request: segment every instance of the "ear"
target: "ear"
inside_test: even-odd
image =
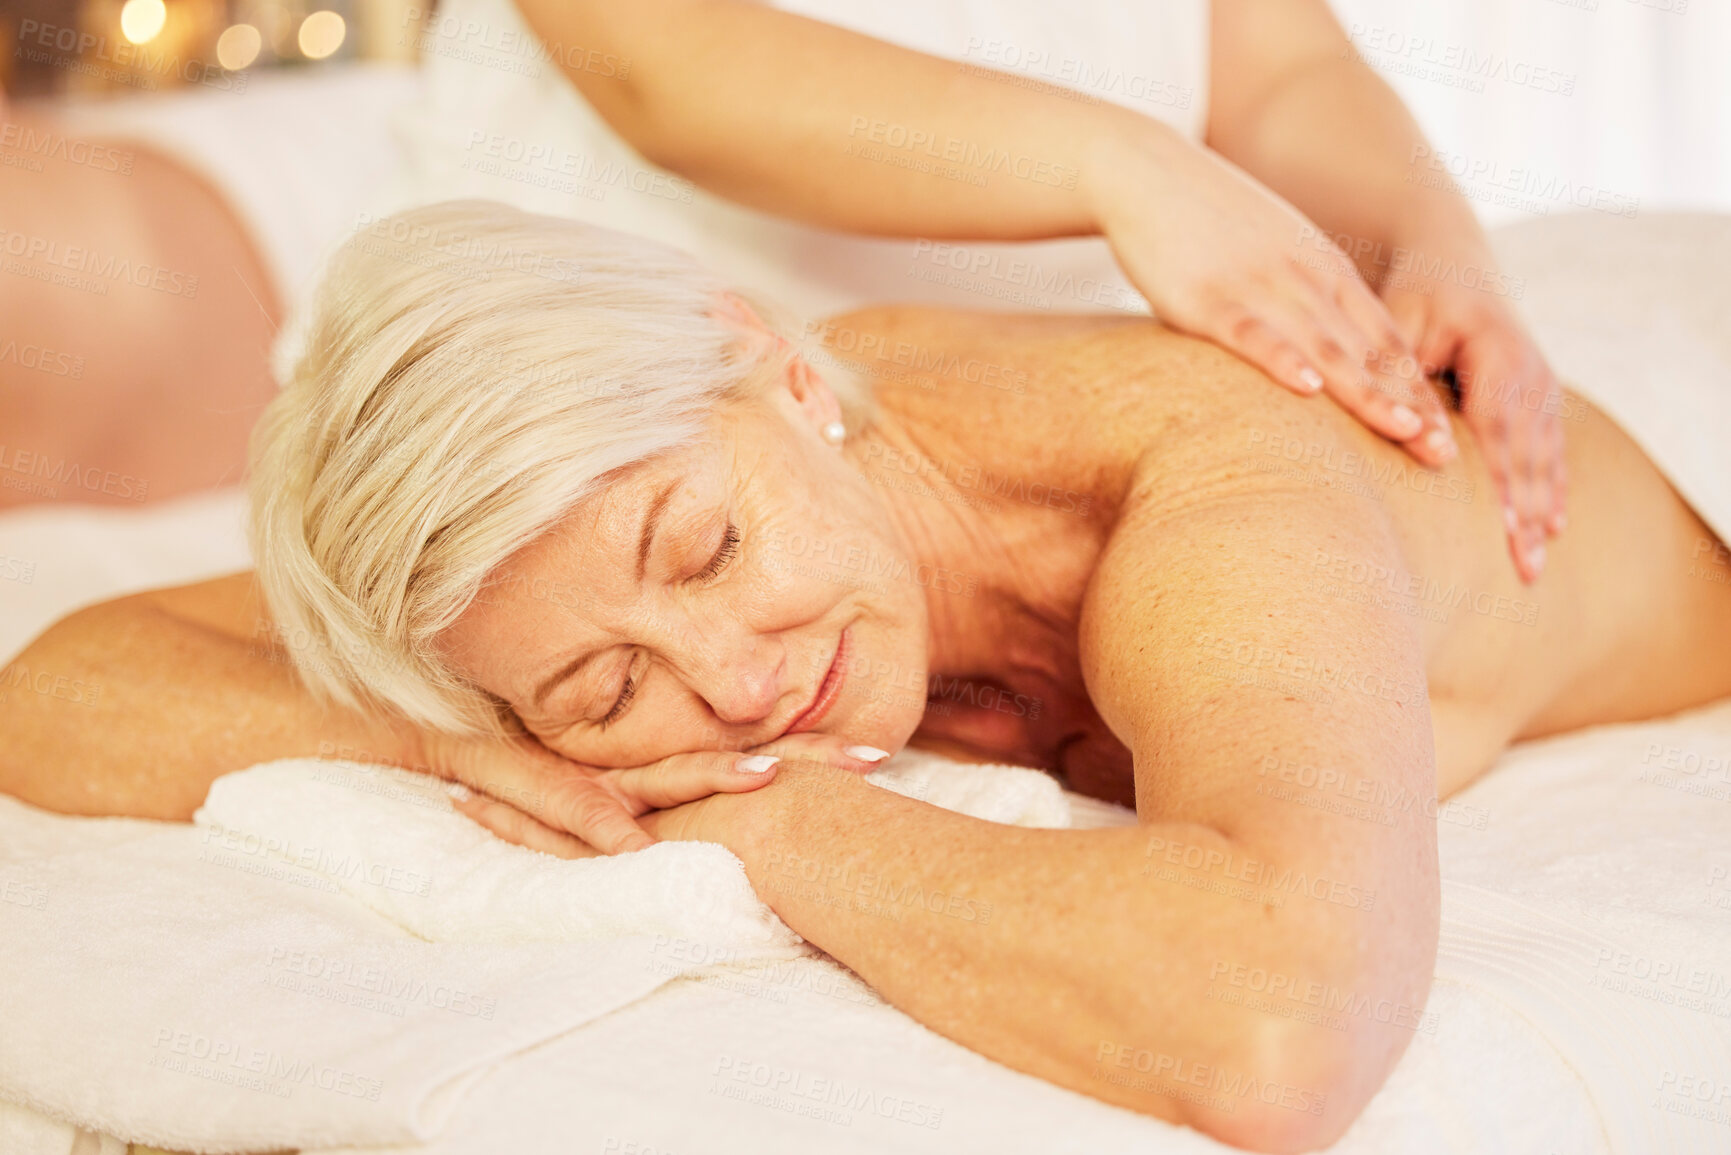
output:
[[[760,355],[765,361],[773,359],[772,348],[779,350],[783,362],[775,383],[776,387],[785,392],[815,431],[841,418],[841,407],[838,399],[825,381],[785,338],[773,331],[744,299],[733,293],[722,293],[715,315],[738,330],[747,343],[761,342],[763,346]]]

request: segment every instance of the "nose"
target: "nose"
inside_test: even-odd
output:
[[[777,639],[734,624],[707,623],[702,630],[693,630],[685,661],[693,687],[706,701],[718,721],[727,725],[746,726],[761,722],[773,714],[782,695],[785,669],[785,649]]]

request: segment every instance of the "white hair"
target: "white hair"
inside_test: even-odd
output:
[[[687,255],[649,240],[488,202],[464,201],[413,209],[373,223],[335,255],[316,297],[304,352],[254,433],[251,473],[252,541],[259,585],[299,674],[315,694],[356,708],[385,707],[418,725],[458,733],[502,733],[508,723],[500,703],[446,667],[433,642],[472,603],[489,573],[622,470],[695,440],[719,404],[758,390],[796,355],[786,341],[747,341],[718,311],[729,293],[749,302],[775,328],[775,311],[729,286]]]

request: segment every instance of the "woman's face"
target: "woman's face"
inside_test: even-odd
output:
[[[442,652],[456,669],[505,702],[544,745],[574,760],[606,767],[634,766],[693,749],[748,749],[793,731],[825,733],[894,751],[915,731],[925,708],[927,611],[921,587],[907,577],[914,569],[882,499],[818,430],[825,415],[812,401],[779,388],[756,400],[728,405],[716,418],[704,443],[635,468],[497,569],[474,604],[440,639]]]

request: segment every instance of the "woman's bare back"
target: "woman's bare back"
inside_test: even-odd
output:
[[[1439,795],[1454,793],[1484,771],[1510,742],[1590,725],[1659,716],[1731,693],[1731,555],[1620,428],[1578,395],[1568,394],[1562,412],[1568,438],[1571,525],[1554,543],[1544,577],[1523,586],[1509,558],[1496,495],[1475,441],[1457,420],[1462,456],[1443,470],[1426,470],[1323,399],[1299,403],[1274,389],[1260,372],[1214,347],[1141,320],[880,309],[839,318],[826,332],[826,360],[872,376],[882,409],[918,432],[920,455],[865,459],[866,475],[880,484],[991,508],[1004,539],[992,545],[1016,557],[1036,593],[1016,620],[1003,622],[1001,665],[931,685],[921,745],[1058,769],[1076,789],[1129,804],[1131,755],[1092,710],[1083,680],[1076,625],[1094,566],[1124,511],[1206,500],[1212,476],[1250,471],[1264,475],[1271,492],[1299,487],[1343,491],[1390,516],[1405,560],[1398,572],[1319,538],[1309,556],[1288,558],[1294,584],[1320,599],[1345,599],[1406,616],[1420,627],[1437,746]],[[1202,659],[1218,672],[1301,693],[1322,659],[1260,651],[1254,643],[1256,607],[1219,607]],[[1222,566],[1266,546],[1228,529],[1219,544]],[[1308,418],[1296,430],[1286,412]]]

